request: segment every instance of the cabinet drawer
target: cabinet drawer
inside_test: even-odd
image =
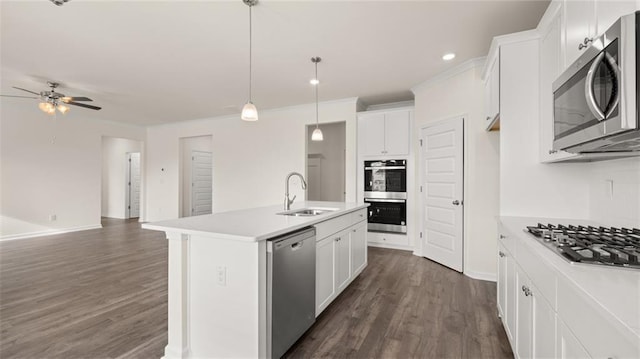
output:
[[[367,219],[367,209],[365,208],[352,212],[351,215],[351,220],[352,224],[356,224],[362,221]]]
[[[564,278],[560,278],[558,282],[558,314],[572,332],[587,351],[590,356],[596,358],[640,358],[640,346],[638,342],[639,338],[629,329],[610,315],[599,305],[593,300],[587,297],[585,293]]]
[[[406,235],[392,234],[388,233],[368,232],[368,242],[373,243],[385,244],[393,246],[408,246],[409,244],[408,236]]]
[[[318,223],[314,226],[316,229],[316,237],[317,241],[323,239],[348,227],[352,225],[352,217],[350,212],[339,217],[334,218],[329,220]]]

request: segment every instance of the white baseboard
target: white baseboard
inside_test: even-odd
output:
[[[471,278],[480,280],[496,282],[497,281],[497,277],[495,273],[491,273],[477,272],[468,270],[464,270],[463,274]]]
[[[38,237],[52,235],[61,234],[80,231],[94,229],[99,229],[103,227],[100,223],[95,225],[91,225],[58,229],[51,229],[42,231],[32,232],[17,234],[10,235],[0,236],[0,241],[22,239]]]

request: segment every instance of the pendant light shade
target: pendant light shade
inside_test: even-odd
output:
[[[315,128],[313,132],[311,137],[312,141],[323,141],[323,135],[322,131],[318,128]]]
[[[258,115],[257,110],[254,104],[253,103],[249,101],[243,107],[241,114],[241,119],[245,121],[257,121],[258,119]]]
[[[258,115],[256,106],[252,102],[252,7],[257,4],[258,0],[242,0],[249,8],[249,99],[242,109],[241,119],[245,121],[258,121]]]
[[[312,141],[323,141],[323,134],[319,127],[318,104],[318,88],[319,84],[317,67],[319,62],[321,61],[321,57],[314,57],[310,59],[315,65],[315,76],[314,80],[316,80],[314,86],[315,86],[316,108],[316,127],[313,132],[311,138]]]

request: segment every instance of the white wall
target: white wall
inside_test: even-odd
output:
[[[91,111],[74,107],[66,116],[58,115],[56,120],[40,111],[35,102],[0,97],[0,211],[1,215],[0,238],[5,239],[98,227],[100,226],[101,208],[102,136],[124,137],[143,142],[146,130],[139,127],[102,121],[91,118]],[[56,214],[57,220],[49,221],[50,214]]]
[[[102,179],[101,212],[103,217],[126,219],[126,198],[127,200],[126,192],[128,189],[127,180],[127,153],[142,152],[142,142],[122,138],[102,137]]]
[[[589,219],[589,164],[581,163],[569,163],[543,164],[539,162],[539,91],[538,40],[534,39],[505,45],[500,48],[501,63],[500,92],[501,101],[500,108],[501,123],[500,136],[500,215],[507,216],[569,218]]]
[[[334,201],[339,202],[344,201],[345,173],[344,158],[346,146],[345,131],[345,123],[339,123],[323,124],[319,126],[323,133],[323,141],[311,141],[310,139],[315,126],[308,126],[307,131],[308,155],[319,155],[320,175],[319,179],[313,178],[307,172],[308,192],[308,200]],[[310,193],[317,193],[320,195],[314,198]]]
[[[180,198],[181,206],[180,217],[190,216],[191,212],[191,208],[192,188],[191,184],[192,180],[192,161],[191,159],[193,151],[212,152],[212,137],[210,136],[202,136],[181,138],[180,141],[181,161],[180,165],[181,169],[181,177],[180,182],[181,194]],[[215,203],[212,203],[212,211],[216,213]]]
[[[419,154],[417,144],[421,129],[430,123],[457,116],[464,115],[465,121],[464,180],[465,184],[464,205],[464,216],[465,250],[464,273],[475,278],[494,279],[496,273],[495,258],[497,230],[495,217],[498,213],[499,169],[499,134],[484,131],[484,114],[483,109],[484,87],[480,77],[484,61],[474,60],[461,65],[456,69],[437,78],[422,84],[413,89],[415,97],[415,123],[413,133],[414,150]],[[421,254],[421,242],[417,241],[416,253]],[[420,223],[419,213],[416,209],[415,222]],[[419,171],[416,171],[415,182],[419,183]]]
[[[285,177],[290,171],[305,172],[306,158],[306,125],[315,123],[315,103],[279,109],[259,111],[260,119],[257,123],[241,121],[238,116],[213,118],[151,127],[147,128],[147,159],[146,163],[147,185],[147,221],[177,218],[179,214],[179,138],[212,134],[212,150],[214,162],[214,184],[215,211],[219,212],[245,208],[283,203]],[[355,201],[356,99],[320,103],[320,123],[346,121],[346,169],[346,201]],[[298,184],[292,181],[291,195],[297,195],[300,200],[306,197]]]
[[[640,228],[640,157],[590,163],[589,190],[589,199],[590,219],[596,221],[605,226],[629,227]]]

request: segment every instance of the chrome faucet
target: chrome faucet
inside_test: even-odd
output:
[[[290,208],[290,205],[293,203],[296,198],[295,194],[292,199],[289,199],[289,182],[291,177],[295,175],[296,176],[300,177],[301,181],[301,185],[303,190],[306,189],[307,185],[305,180],[303,176],[299,173],[296,172],[292,172],[287,175],[285,182],[285,197],[284,208],[287,212]]]

